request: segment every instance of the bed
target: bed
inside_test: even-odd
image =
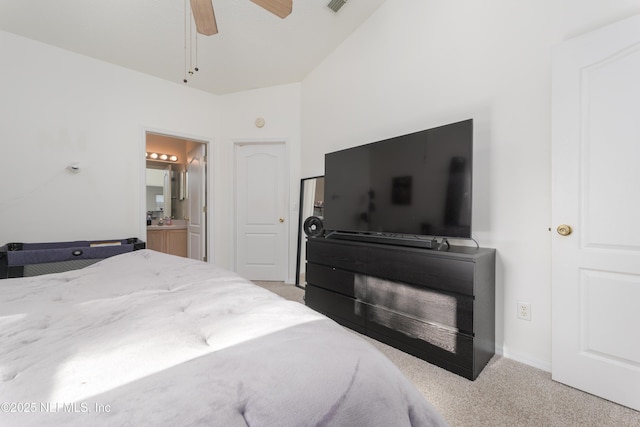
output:
[[[209,264],[144,249],[107,258],[83,269],[38,276],[0,280],[0,426],[80,425],[139,426],[150,425],[277,426],[435,426],[446,425],[436,411],[390,361],[366,341],[304,305],[284,299],[232,273]]]

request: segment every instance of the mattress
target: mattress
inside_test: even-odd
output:
[[[160,426],[192,425],[225,426],[438,426],[446,424],[428,402],[386,357],[364,340],[308,307],[282,298],[230,272],[206,263],[144,249],[111,257],[79,270],[0,281],[0,426],[59,425]]]

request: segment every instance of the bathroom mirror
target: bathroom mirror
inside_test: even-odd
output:
[[[296,286],[304,288],[305,261],[306,259],[306,236],[303,228],[304,222],[308,217],[313,216],[324,217],[324,176],[317,176],[315,177],[305,178],[301,179],[300,188],[298,239],[296,271]]]
[[[146,161],[146,208],[147,214],[153,220],[168,217],[175,219],[184,219],[186,211],[186,173],[184,165],[150,161]]]

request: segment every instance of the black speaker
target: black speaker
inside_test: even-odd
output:
[[[314,216],[309,216],[304,222],[303,227],[305,234],[309,237],[319,237],[324,234],[324,230],[323,226],[322,217]]]

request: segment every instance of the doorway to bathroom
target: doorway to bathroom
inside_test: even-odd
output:
[[[208,194],[207,189],[207,144],[200,141],[146,131],[145,136],[145,213],[147,225],[146,233],[147,248],[188,258],[208,261],[207,207]]]

